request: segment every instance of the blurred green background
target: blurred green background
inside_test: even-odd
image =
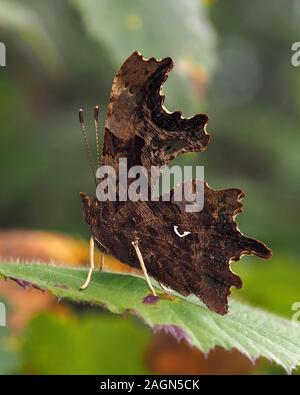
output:
[[[290,318],[292,314],[291,305],[300,299],[299,231],[300,213],[298,206],[300,195],[300,69],[291,65],[291,44],[300,40],[300,0],[237,1],[163,0],[38,0],[9,1],[0,0],[0,41],[6,44],[8,66],[0,68],[0,178],[1,182],[0,205],[0,225],[3,230],[21,228],[63,232],[76,237],[89,238],[89,231],[82,218],[79,190],[93,193],[93,182],[79,128],[77,110],[83,106],[90,132],[92,132],[92,110],[95,103],[100,105],[102,129],[113,77],[124,60],[136,49],[147,58],[172,56],[175,66],[165,86],[166,106],[169,110],[181,109],[186,117],[204,111],[209,117],[208,129],[211,134],[211,142],[205,153],[184,155],[176,162],[204,165],[206,181],[215,189],[237,187],[245,190],[244,213],[237,217],[241,231],[265,242],[272,248],[274,257],[267,262],[245,257],[233,267],[244,278],[244,289],[235,296]],[[48,312],[35,315],[23,329],[6,334],[0,327],[0,372],[69,373],[138,373],[160,371],[144,357],[151,347],[152,335],[139,323],[114,317],[97,310],[86,311],[68,305],[61,319]],[[246,372],[282,373],[273,366],[261,362]]]

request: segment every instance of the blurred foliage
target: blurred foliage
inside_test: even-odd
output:
[[[32,56],[37,56],[43,67],[49,72],[55,72],[55,69],[59,66],[59,62],[56,49],[51,39],[43,27],[42,21],[31,7],[15,2],[4,0],[0,0],[0,22],[1,30],[4,29],[4,38],[7,32],[9,34],[16,34],[17,40],[15,40],[15,44],[21,51],[31,51]]]
[[[0,353],[0,375],[9,374],[13,373],[18,371],[19,365],[19,355],[15,346],[15,341],[14,337],[11,332],[7,327],[0,327],[0,348],[1,352]]]
[[[228,1],[170,0],[160,1],[130,0],[54,0],[50,2],[34,0],[0,0],[0,40],[7,45],[7,67],[0,69],[1,130],[0,137],[0,178],[1,182],[0,205],[0,228],[23,228],[65,231],[71,235],[88,236],[88,230],[82,219],[79,191],[84,190],[93,194],[93,183],[78,125],[77,108],[84,106],[88,113],[96,103],[100,105],[102,128],[113,76],[124,59],[134,50],[139,49],[145,57],[173,57],[176,65],[165,86],[166,106],[172,110],[181,109],[187,117],[196,112],[206,112],[210,119],[208,126],[212,139],[207,151],[200,154],[187,154],[178,159],[179,164],[204,164],[206,178],[212,188],[239,187],[246,191],[245,213],[237,217],[241,231],[267,242],[274,252],[274,258],[268,262],[259,262],[252,258],[245,258],[233,268],[243,276],[245,287],[235,295],[289,317],[291,304],[299,300],[299,243],[298,238],[300,183],[299,129],[300,119],[300,69],[291,66],[291,44],[300,38],[300,8],[298,0],[273,0],[245,2]],[[50,238],[37,238],[49,256],[62,248]],[[88,125],[92,131],[92,123],[86,115]],[[7,355],[1,352],[0,363]]]
[[[272,312],[291,318],[294,313],[291,308],[293,304],[300,299],[299,290],[300,266],[297,261],[287,257],[277,256],[270,261],[264,262],[256,258],[244,258],[241,264],[233,264],[234,271],[242,277],[244,285],[243,289],[234,291],[235,296],[246,300],[259,307],[263,307]]]
[[[23,358],[23,372],[34,374],[100,374],[146,374],[147,370],[143,363],[143,353],[149,341],[149,332],[132,320],[98,314],[83,315],[80,319],[72,316],[58,317],[52,314],[45,313],[35,317],[23,335],[24,339]]]
[[[262,2],[256,1],[246,3],[229,0],[225,3],[220,1],[214,6],[210,8],[212,20],[219,34],[219,66],[209,87],[207,98],[211,122],[208,129],[213,132],[211,144],[201,158],[205,165],[206,177],[214,187],[239,186],[246,191],[245,213],[238,218],[241,229],[266,241],[273,248],[275,256],[278,252],[299,257],[298,228],[300,212],[296,209],[300,194],[300,164],[297,152],[300,141],[299,127],[300,123],[300,70],[291,65],[291,43],[298,39],[300,32],[300,11],[299,2],[291,0],[283,3],[279,0]]]
[[[147,363],[153,372],[157,374],[192,374],[196,375],[219,374],[223,375],[230,374],[230,375],[247,374],[254,372],[256,364],[236,349],[228,351],[221,347],[217,347],[205,354],[195,348],[191,348],[189,344],[183,341],[179,342],[174,338],[164,333],[159,333],[154,337],[150,346],[147,350],[146,355]],[[259,365],[262,364],[260,360]]]

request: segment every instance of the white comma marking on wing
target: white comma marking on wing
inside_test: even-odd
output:
[[[180,232],[179,234],[178,228],[179,227],[174,225],[174,231],[178,236],[182,238],[183,237],[187,236],[187,235],[192,233],[189,231],[185,231],[181,234]]]

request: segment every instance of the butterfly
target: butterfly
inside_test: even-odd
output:
[[[142,268],[151,291],[156,296],[156,291],[151,282],[151,277],[157,280],[164,288],[173,290],[183,295],[193,294],[200,298],[208,308],[220,314],[225,314],[228,310],[228,298],[231,287],[242,288],[242,282],[238,275],[231,271],[230,262],[239,260],[242,255],[255,255],[265,259],[271,257],[271,250],[263,243],[245,236],[238,230],[235,216],[242,211],[242,200],[244,193],[239,189],[214,190],[204,183],[204,199],[203,210],[196,212],[186,212],[185,201],[179,202],[174,200],[175,188],[170,193],[170,201],[146,201],[100,201],[95,197],[91,197],[85,193],[81,193],[84,217],[91,230],[91,266],[87,280],[82,289],[86,288],[89,283],[94,265],[93,258],[94,243],[104,254],[112,254],[121,261],[135,268]],[[134,52],[124,63],[114,78],[106,118],[101,166],[111,166],[119,178],[118,167],[120,158],[126,158],[129,166],[141,165],[149,172],[152,166],[165,166],[173,159],[185,152],[202,152],[208,145],[210,137],[206,129],[208,118],[205,114],[197,114],[187,119],[178,111],[170,113],[163,106],[162,86],[173,66],[172,59],[168,57],[160,60],[153,58],[146,60],[139,52]],[[82,111],[80,111],[80,122],[86,138]],[[95,124],[97,129],[99,109],[95,108]],[[197,180],[193,180],[193,186],[196,187]]]

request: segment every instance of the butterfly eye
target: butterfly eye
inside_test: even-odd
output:
[[[174,230],[174,231],[176,234],[177,235],[182,238],[183,237],[187,236],[188,235],[192,233],[189,231],[185,231],[182,233],[181,234],[178,230],[178,226],[173,225],[175,226],[173,226]]]

